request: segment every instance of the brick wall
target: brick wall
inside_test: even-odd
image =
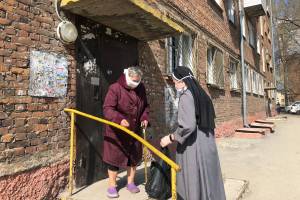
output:
[[[69,117],[62,111],[66,107],[75,107],[74,100],[76,94],[75,85],[75,69],[76,63],[74,59],[75,52],[73,46],[65,46],[57,40],[55,33],[56,28],[59,22],[56,16],[52,1],[44,0],[39,1],[23,0],[4,0],[0,2],[0,114],[0,177],[0,191],[5,188],[6,183],[2,181],[9,175],[22,171],[32,173],[32,176],[39,179],[31,169],[42,166],[46,166],[59,161],[67,161],[66,154],[68,150],[69,141]],[[56,53],[64,55],[68,59],[69,69],[69,77],[67,94],[65,98],[44,98],[32,97],[28,95],[29,79],[29,56],[31,50],[39,50]],[[19,188],[18,183],[24,181],[21,174],[19,181],[12,182],[10,186],[14,188]],[[59,189],[65,185],[65,181],[58,184]],[[43,181],[35,180],[39,184],[44,184]],[[68,166],[63,166],[62,171],[66,170]],[[53,183],[57,180],[52,179]],[[48,191],[50,196],[52,193]],[[50,179],[49,184],[52,184]]]
[[[217,118],[216,120],[218,127],[216,131],[218,136],[228,136],[233,134],[235,128],[242,126],[242,109],[241,92],[235,92],[230,90],[229,67],[229,57],[231,56],[240,60],[239,50],[240,32],[238,15],[236,17],[236,23],[233,24],[228,21],[226,4],[222,4],[222,10],[215,4],[210,1],[186,1],[178,0],[170,2],[168,1],[158,1],[151,1],[153,6],[154,2],[163,4],[167,8],[167,12],[172,13],[175,18],[181,22],[196,34],[194,49],[196,56],[194,56],[194,70],[198,79],[202,86],[212,98],[215,107]],[[143,44],[147,46],[147,52],[143,52],[140,48],[141,62],[146,68],[146,85],[150,91],[154,88],[162,91],[158,95],[162,94],[163,88],[172,85],[165,74],[166,58],[166,49],[163,40]],[[224,89],[209,88],[206,82],[207,50],[207,44],[211,42],[216,45],[223,51],[224,57],[224,69],[225,85]],[[245,52],[245,60],[251,67],[264,76],[265,81],[272,83],[273,75],[267,67],[264,73],[262,69],[262,59],[261,55],[257,53],[255,41],[255,47],[251,47],[249,43],[249,38],[245,38],[244,46]],[[265,118],[265,101],[264,96],[258,95],[251,93],[247,93],[247,102],[248,122],[260,117]],[[167,102],[155,94],[150,93],[148,98],[153,99],[152,110],[152,118],[157,121],[162,125],[165,120],[161,118],[167,118],[166,113],[161,113]],[[264,24],[263,36],[260,36],[262,46],[269,50],[271,55],[271,43],[268,38],[269,20],[269,16],[263,16]],[[260,29],[259,18],[251,18],[252,22],[257,32]],[[159,79],[148,78],[148,70],[154,67],[156,72],[149,72]],[[161,126],[159,132],[167,132],[169,127],[165,126]],[[238,14],[238,6],[236,6],[236,13]],[[157,109],[157,105],[160,105],[160,109]],[[161,127],[166,127],[164,131]],[[167,2],[169,5],[162,3]],[[175,9],[176,11],[170,10]]]

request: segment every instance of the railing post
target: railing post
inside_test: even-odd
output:
[[[69,193],[70,197],[72,195],[73,187],[73,169],[74,153],[74,131],[75,117],[75,113],[73,112],[71,112],[71,124],[70,147],[70,161],[69,165],[70,163],[69,170]]]
[[[144,144],[143,146],[144,161],[145,169],[144,167],[145,177],[145,183],[149,182],[148,181],[147,165],[148,160],[147,153],[148,153],[147,148]],[[143,128],[143,135],[145,141],[147,139],[146,134],[146,128]]]
[[[172,166],[171,171],[171,184],[172,196],[172,200],[176,200],[177,199],[177,195],[176,182],[176,171]]]

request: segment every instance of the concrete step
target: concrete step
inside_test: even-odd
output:
[[[260,133],[249,133],[241,132],[243,133],[239,132],[236,132],[233,137],[235,138],[248,139],[261,139],[265,137],[265,135]]]
[[[236,129],[234,136],[236,138],[254,139],[258,139],[266,137],[264,136],[269,132],[265,130],[267,129],[261,128],[238,128],[240,129]]]
[[[262,128],[239,128],[238,130],[237,128],[235,132],[238,133],[257,133],[265,135],[263,134],[265,134],[265,130]]]
[[[93,184],[86,187],[80,188],[75,189],[73,195],[70,197],[67,192],[65,192],[59,195],[59,199],[64,200],[111,200],[106,197],[107,179],[96,182]],[[118,185],[120,189],[119,192],[120,198],[119,196],[118,200],[148,200],[149,198],[145,191],[144,178],[144,170],[143,166],[138,167],[136,178],[138,187],[140,188],[141,192],[136,194],[132,194],[125,189],[126,181],[126,172],[120,173],[118,176]],[[225,178],[224,183],[225,191],[227,200],[240,200],[243,194],[246,190],[248,186],[248,182],[244,180],[241,180],[229,178]]]
[[[271,121],[258,119],[259,120],[255,120],[256,123],[271,124],[273,124],[275,123]]]
[[[278,115],[280,116],[270,117],[266,119],[266,120],[270,122],[273,121],[282,121],[287,120],[287,116],[283,115]]]
[[[70,197],[69,197],[67,192],[65,192],[59,195],[60,200],[110,200],[106,195],[107,186],[108,180],[104,179],[85,187],[75,189],[72,196]],[[127,200],[131,199],[144,200],[148,199],[148,197],[145,191],[144,178],[144,168],[142,165],[137,168],[136,181],[136,183],[141,191],[140,193],[135,194],[131,194],[126,188],[126,172],[122,172],[119,174],[117,179],[120,198],[119,196],[118,200]]]
[[[272,132],[273,134],[275,126],[276,125],[272,124],[259,123],[254,122],[249,125],[254,128],[258,128],[269,129],[271,133]]]
[[[249,182],[245,180],[241,180],[237,179],[228,178],[224,180],[224,184],[226,195],[226,199],[229,200],[241,200],[244,194],[248,188],[249,184]]]

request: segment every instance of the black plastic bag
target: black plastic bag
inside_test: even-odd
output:
[[[159,161],[152,161],[150,168],[150,172],[149,176],[148,181],[146,184],[145,189],[149,197],[152,198],[160,200],[165,200],[170,198],[171,196],[171,167],[161,159],[157,160]],[[162,149],[162,151],[165,155],[169,157],[169,151],[167,147],[166,147]]]

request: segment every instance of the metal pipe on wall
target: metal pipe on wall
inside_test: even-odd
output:
[[[275,41],[274,26],[275,26],[273,18],[273,4],[271,0],[270,2],[269,8],[270,14],[271,34],[272,50],[272,54],[273,70],[273,77],[274,81],[273,79],[274,87],[278,88],[277,87],[277,83],[276,74],[277,73],[276,68],[275,51]],[[277,100],[277,90],[273,91],[275,92],[275,103]]]
[[[241,0],[239,0],[239,9],[240,27],[240,48],[241,61],[242,73],[242,111],[243,123],[244,127],[246,127],[248,126],[247,121],[247,106],[246,91],[245,72],[244,53],[244,39],[243,35],[244,29],[243,25],[244,17],[244,10],[243,1]]]

